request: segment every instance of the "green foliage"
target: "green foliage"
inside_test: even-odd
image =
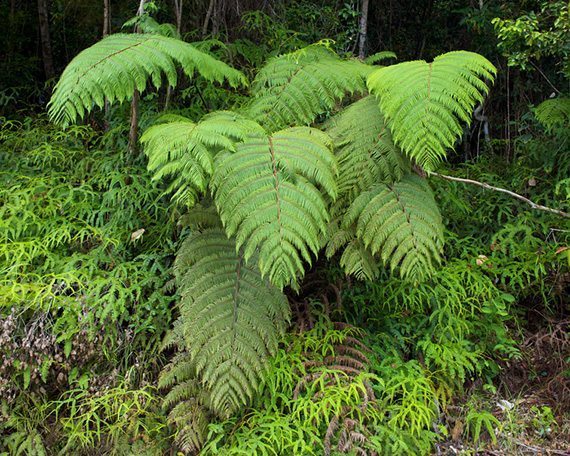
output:
[[[545,57],[554,56],[562,65],[562,71],[570,77],[568,36],[570,29],[569,3],[563,0],[540,2],[540,12],[531,11],[514,19],[493,18],[492,22],[499,40],[498,47],[508,58],[508,65],[522,68],[523,70],[528,69],[530,65],[534,65],[533,60],[537,61]]]
[[[143,34],[115,34],[105,38],[76,56],[66,68],[56,86],[49,105],[49,115],[52,120],[65,126],[76,121],[92,110],[93,106],[103,107],[106,99],[110,102],[130,100],[135,90],[145,91],[149,79],[156,88],[161,87],[163,74],[170,86],[175,86],[178,80],[176,65],[180,65],[186,75],[190,78],[196,71],[209,81],[222,82],[226,81],[233,87],[246,83],[245,77],[238,71],[189,44],[179,40],[159,35]]]
[[[478,443],[480,439],[482,431],[486,431],[494,442],[496,442],[496,434],[493,426],[499,426],[500,423],[496,417],[488,411],[473,409],[473,408],[468,411],[466,418],[466,428],[465,432],[472,437],[474,442]]]
[[[393,271],[398,267],[402,277],[420,278],[430,273],[439,262],[443,244],[443,227],[439,211],[429,187],[423,179],[415,175],[409,174],[392,186],[385,184],[377,184],[357,197],[350,206],[343,221],[344,227],[356,224],[356,234],[373,254],[379,253],[382,260]]]
[[[228,236],[235,235],[237,248],[244,247],[244,258],[248,262],[254,253],[259,250],[259,268],[263,276],[267,275],[270,281],[279,288],[290,284],[295,286],[304,269],[302,261],[312,263],[311,253],[316,256],[318,252],[320,236],[326,234],[326,224],[329,217],[325,200],[320,190],[333,199],[336,195],[336,179],[337,167],[335,158],[331,151],[330,139],[323,133],[314,129],[297,127],[280,131],[270,135],[254,135],[238,145],[235,153],[225,153],[218,156],[212,182],[215,201]]]
[[[555,127],[561,127],[570,125],[570,98],[556,98],[554,99],[545,100],[536,107],[534,112],[537,120],[549,130],[551,130]]]
[[[252,85],[252,100],[247,109],[249,115],[270,131],[274,131],[294,125],[309,125],[319,116],[330,111],[341,101],[350,94],[365,92],[365,77],[370,70],[369,67],[355,60],[342,60],[324,45],[317,44],[292,53],[270,59],[256,76]]]
[[[243,253],[237,251],[234,241],[226,238],[220,230],[214,229],[192,234],[182,245],[177,257],[174,268],[181,297],[179,306],[180,317],[174,328],[176,343],[188,352],[190,360],[203,386],[209,390],[209,405],[218,415],[227,417],[253,398],[265,369],[268,356],[276,352],[278,338],[283,332],[289,311],[286,300],[283,295],[260,277],[254,260],[249,267],[245,262]]]
[[[368,78],[369,90],[378,97],[381,110],[388,121],[395,143],[412,159],[428,171],[433,171],[445,156],[447,149],[451,148],[463,132],[461,122],[470,124],[473,108],[481,102],[489,90],[484,80],[493,81],[496,69],[487,59],[475,53],[464,51],[456,51],[437,56],[431,64],[424,61],[405,62],[376,70]]]
[[[229,112],[215,112],[204,117],[200,122],[196,123],[182,116],[171,115],[163,116],[160,123],[146,129],[140,140],[149,159],[147,167],[153,174],[153,180],[170,178],[171,182],[166,192],[174,192],[172,197],[176,202],[192,206],[196,203],[199,193],[205,193],[214,168],[214,155],[220,150],[235,150],[234,142],[245,140],[247,134],[261,130],[257,124],[237,114]]]

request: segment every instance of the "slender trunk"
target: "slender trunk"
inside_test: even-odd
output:
[[[104,8],[103,15],[104,13],[103,22],[103,33],[102,31],[103,38],[109,35],[111,30],[110,15],[110,0],[104,0]]]
[[[177,32],[180,37],[181,35],[181,26],[182,18],[183,4],[183,0],[174,0],[176,20]],[[166,92],[164,108],[164,111],[168,110],[172,91],[172,86],[168,85]]]
[[[204,38],[207,34],[208,29],[208,25],[210,21],[216,1],[217,0],[210,0],[210,1],[206,16],[202,29],[202,37]]]
[[[46,80],[53,78],[55,74],[49,27],[49,21],[47,0],[38,0],[39,25],[40,31],[42,50],[42,54],[44,69]]]
[[[358,57],[362,60],[365,56],[366,47],[367,31],[368,14],[369,4],[369,0],[363,0],[362,5],[360,21],[359,26],[359,52]]]
[[[135,89],[132,99],[131,105],[129,141],[129,150],[133,156],[138,152],[138,128],[139,106],[139,100],[140,96],[139,91]],[[139,7],[137,11],[137,16],[142,16],[144,13],[144,6],[147,0],[140,0]],[[136,33],[140,32],[138,26],[134,28]]]
[[[102,33],[103,39],[110,34],[111,27],[110,20],[110,0],[104,0],[103,21],[103,29]],[[108,120],[110,112],[110,106],[107,98],[105,96],[104,107],[104,129],[106,132],[109,128],[109,124]]]
[[[176,23],[177,30],[180,35],[181,33],[182,16],[183,6],[183,0],[174,0],[175,9]]]
[[[139,106],[139,100],[140,96],[138,90],[135,90],[133,94],[131,105],[131,121],[129,135],[129,150],[133,156],[138,152],[138,128]]]

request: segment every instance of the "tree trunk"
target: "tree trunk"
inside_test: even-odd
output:
[[[138,90],[135,90],[133,94],[131,105],[131,119],[129,135],[129,150],[132,155],[135,155],[138,151],[138,128],[139,106],[139,100],[140,96]]]
[[[103,20],[104,20],[103,25],[103,30],[102,34],[104,38],[105,37],[109,35],[111,30],[110,13],[110,0],[104,0],[104,12],[103,10],[104,15]]]
[[[369,0],[363,0],[362,5],[360,21],[359,26],[359,52],[358,56],[361,60],[364,59],[366,52],[367,27],[368,18]]]
[[[130,121],[129,144],[129,150],[133,156],[138,152],[138,128],[139,106],[139,100],[140,96],[138,90],[135,90],[133,94],[131,105],[131,117]],[[140,0],[139,7],[137,11],[137,16],[142,16],[144,13],[144,6],[147,0]],[[140,28],[135,27],[135,32],[138,33]]]
[[[55,74],[49,27],[49,21],[47,0],[38,0],[39,25],[42,49],[42,56],[46,80],[53,78]]]
[[[204,39],[207,34],[208,26],[210,19],[212,15],[215,4],[215,0],[210,0],[210,1],[206,16],[203,26],[202,31],[202,36]]]

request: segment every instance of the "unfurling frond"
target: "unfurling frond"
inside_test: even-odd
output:
[[[263,276],[268,276],[270,281],[279,288],[294,284],[304,271],[303,260],[310,263],[320,248],[320,238],[325,233],[329,215],[321,190],[333,200],[336,195],[336,183],[337,167],[335,158],[331,151],[330,137],[320,131],[306,127],[284,129],[271,135],[254,135],[236,146],[237,152],[218,155],[211,183],[214,193],[215,202],[228,235],[235,235],[238,248],[244,247],[244,256],[247,262],[257,251],[259,255],[259,267]]]
[[[262,279],[254,261],[247,265],[241,252],[236,252],[235,242],[227,237],[222,230],[213,229],[192,234],[183,244],[177,256],[174,268],[181,295],[179,331],[198,377],[209,393],[209,407],[219,415],[227,417],[252,398],[258,386],[265,369],[268,356],[275,352],[279,338],[283,332],[289,317],[289,307],[286,299],[282,293]]]
[[[539,104],[535,109],[535,115],[538,121],[548,129],[558,126],[570,126],[570,98],[555,98],[546,100]]]
[[[169,115],[163,118],[163,123],[152,126],[145,131],[141,138],[145,153],[149,157],[148,168],[153,174],[153,180],[162,179],[168,177],[172,179],[167,192],[172,193],[175,201],[191,206],[195,203],[198,193],[206,190],[210,177],[213,171],[213,162],[214,154],[220,150],[234,150],[235,141],[243,140],[248,133],[263,131],[259,125],[232,112],[222,111],[212,113],[206,116],[199,122],[195,123],[185,117]]]
[[[313,45],[295,52],[273,58],[258,73],[252,85],[254,99],[248,109],[250,115],[271,131],[294,125],[309,125],[320,115],[330,110],[347,95],[355,93],[362,93],[366,90],[365,79],[370,67],[355,60],[342,60],[334,53],[323,46]]]
[[[431,64],[423,61],[411,61],[379,69],[372,73],[368,79],[368,89],[379,98],[380,107],[387,119],[395,142],[399,147],[427,171],[432,171],[445,156],[447,149],[452,147],[462,133],[462,122],[469,124],[476,104],[481,103],[488,90],[486,81],[493,81],[496,69],[487,59],[475,53],[464,51],[455,51],[438,56]]]
[[[92,110],[95,104],[102,108],[106,97],[109,102],[129,100],[136,89],[143,92],[149,79],[156,88],[162,86],[164,74],[169,85],[175,86],[177,82],[176,64],[190,77],[196,71],[209,81],[220,82],[226,81],[233,87],[247,83],[243,74],[211,56],[182,41],[164,36],[147,34],[115,34],[109,36],[78,54],[66,68],[56,86],[49,104],[49,117],[54,121],[65,126],[76,121]]]
[[[345,228],[356,223],[356,235],[373,254],[379,254],[383,262],[390,266],[391,271],[399,268],[401,277],[413,279],[420,279],[427,275],[440,260],[443,243],[443,227],[441,217],[432,192],[425,180],[415,175],[409,174],[394,185],[377,184],[354,200],[344,219]]]
[[[408,162],[394,144],[384,118],[374,97],[369,96],[352,104],[345,110],[331,120],[328,132],[334,140],[339,166],[339,173],[338,186],[339,198],[351,201],[363,191],[368,189],[374,184],[380,182],[391,183],[401,178],[405,173],[409,172],[410,166]]]

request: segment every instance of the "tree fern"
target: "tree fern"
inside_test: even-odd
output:
[[[393,143],[389,129],[374,97],[368,96],[354,103],[341,113],[333,118],[327,131],[333,139],[339,164],[338,192],[340,198],[345,197],[350,201],[373,184],[379,182],[393,182],[399,179],[410,169],[409,164]]]
[[[49,104],[49,115],[52,120],[65,126],[81,118],[96,105],[102,107],[106,98],[111,102],[129,100],[135,90],[143,91],[146,87],[149,79],[156,88],[161,87],[163,80],[161,76],[165,74],[168,85],[175,86],[177,81],[176,65],[180,65],[185,73],[190,77],[196,71],[210,81],[222,82],[226,80],[231,86],[235,87],[246,82],[242,73],[187,43],[173,38],[152,34],[116,34],[109,36],[77,55],[66,68],[56,86]]]
[[[473,109],[477,103],[481,103],[488,90],[485,80],[493,81],[496,69],[487,59],[475,53],[464,51],[456,51],[437,56],[431,64],[424,61],[407,62],[379,69],[372,73],[368,79],[368,89],[378,97],[381,109],[388,120],[395,143],[420,165],[431,172],[445,156],[447,149],[452,147],[462,132],[461,122],[470,123]]]
[[[221,149],[234,150],[234,142],[245,139],[248,133],[262,130],[257,123],[246,119],[235,113],[225,111],[211,113],[203,118],[200,122],[196,123],[185,117],[172,115],[164,116],[161,123],[148,128],[141,137],[141,142],[144,146],[144,150],[149,159],[147,167],[153,174],[153,179],[157,180],[171,177],[171,183],[166,192],[172,192],[174,201],[191,205],[195,203],[199,192],[204,192],[208,185],[213,169],[214,154]]]
[[[272,283],[281,288],[287,284],[295,285],[298,277],[304,272],[303,260],[310,263],[320,248],[320,238],[326,231],[326,224],[329,218],[325,201],[319,187],[331,198],[336,197],[336,160],[330,149],[331,143],[327,135],[315,129],[300,127],[280,131],[270,135],[256,135],[237,145],[237,152],[219,155],[212,180],[215,201],[228,235],[236,235],[237,248],[244,247],[244,256],[247,261],[255,252],[259,251],[259,265],[262,275],[267,275]]]
[[[544,125],[547,129],[551,129],[556,126],[568,126],[570,123],[570,98],[564,98],[560,98],[548,99],[539,104],[535,109],[535,115],[539,122]]]
[[[248,109],[248,113],[268,129],[273,131],[293,125],[309,125],[321,114],[331,109],[348,94],[365,92],[365,75],[370,71],[369,67],[355,60],[343,60],[323,45],[314,45],[292,53],[273,58],[258,73],[252,85],[253,100]]]
[[[379,253],[382,260],[393,270],[399,268],[401,275],[406,278],[419,279],[426,275],[439,262],[443,241],[443,228],[440,214],[430,189],[423,179],[418,176],[410,174],[394,185],[378,184],[356,198],[346,214],[344,221],[345,228],[355,222],[357,236],[373,254]]]
[[[198,376],[209,392],[210,407],[219,415],[228,416],[253,397],[265,368],[267,357],[276,351],[278,339],[284,330],[289,314],[287,299],[278,291],[262,280],[254,262],[248,267],[240,250],[236,252],[235,241],[227,238],[221,230],[212,229],[193,233],[182,245],[175,262],[175,271],[181,294],[179,326],[178,330]]]

